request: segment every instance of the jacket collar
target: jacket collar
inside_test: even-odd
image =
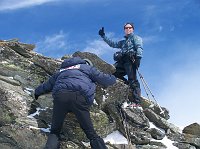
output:
[[[127,38],[133,37],[134,33],[132,33],[123,37],[126,39],[129,39]]]

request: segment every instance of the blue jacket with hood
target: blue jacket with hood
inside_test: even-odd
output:
[[[38,95],[38,96],[52,91],[52,93],[53,97],[55,93],[63,90],[78,91],[84,96],[85,96],[89,104],[92,104],[94,99],[94,95],[96,88],[96,84],[94,83],[97,83],[105,87],[109,87],[107,86],[112,85],[116,82],[116,80],[115,76],[103,73],[98,70],[94,67],[87,65],[85,60],[84,60],[79,57],[72,57],[74,58],[66,59],[61,65],[61,69],[53,75],[45,82],[39,86],[35,89],[35,94]]]

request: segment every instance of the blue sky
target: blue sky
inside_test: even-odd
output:
[[[122,39],[124,34],[123,27],[124,23],[128,21],[134,22],[135,26],[135,33],[143,37],[144,49],[142,62],[140,70],[159,104],[169,109],[171,117],[169,121],[179,126],[185,126],[194,122],[200,123],[200,107],[200,96],[199,92],[200,86],[200,71],[199,67],[200,63],[200,0],[155,0],[97,0],[1,0],[0,3],[0,39],[5,40],[13,38],[19,38],[20,42],[36,44],[36,51],[46,56],[58,58],[66,54],[73,54],[76,50],[93,52],[109,63],[113,63],[113,53],[118,50],[107,46],[98,35],[98,30],[104,25],[106,35],[116,41]],[[144,90],[142,95],[146,96]]]

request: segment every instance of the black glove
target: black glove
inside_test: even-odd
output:
[[[102,27],[99,31],[99,35],[103,38],[105,36],[104,27]]]
[[[140,64],[141,57],[136,57],[134,63],[137,68],[139,68]]]
[[[37,100],[39,96],[39,95],[34,94],[35,100]]]
[[[135,58],[135,52],[131,51],[130,52],[129,50],[128,55],[131,60],[134,60]]]
[[[113,59],[116,61],[120,61],[122,57],[122,53],[119,51],[115,53],[114,52]]]

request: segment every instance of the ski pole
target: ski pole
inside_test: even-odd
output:
[[[152,91],[150,89],[146,81],[145,80],[141,73],[140,73],[139,69],[137,69],[137,71],[140,77],[140,79],[141,79],[142,83],[143,84],[146,93],[149,99],[150,99],[147,92],[147,93],[145,88],[147,88],[156,103],[157,104],[160,110],[160,114],[164,114],[164,112],[160,106],[157,102],[154,95],[153,95]],[[146,86],[146,87],[145,87]]]

